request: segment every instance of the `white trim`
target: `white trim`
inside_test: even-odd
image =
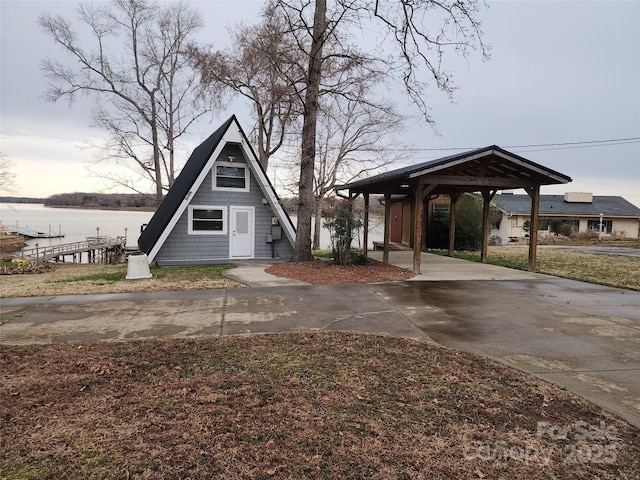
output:
[[[212,191],[217,191],[250,192],[250,170],[247,164],[243,162],[234,162],[218,161],[213,164],[212,171]],[[244,179],[245,185],[243,188],[231,187],[221,187],[217,185],[217,166],[228,167],[242,168],[244,171]]]
[[[288,239],[292,247],[295,245],[296,233],[294,228],[290,220],[279,201],[276,194],[269,181],[264,173],[263,169],[259,167],[258,160],[243,138],[241,145],[245,158],[252,158],[257,163],[248,162],[251,171],[261,187],[261,190],[268,202],[272,210],[279,219],[279,223],[283,228],[284,232]]]
[[[188,205],[188,235],[227,235],[228,231],[228,206],[208,205]],[[221,231],[211,230],[193,230],[193,209],[200,210],[218,210],[222,211],[222,225],[223,227]]]

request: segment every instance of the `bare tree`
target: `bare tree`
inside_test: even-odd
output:
[[[187,62],[183,51],[192,34],[203,26],[199,14],[182,3],[163,5],[145,0],[113,0],[107,5],[82,4],[77,10],[80,26],[89,30],[93,39],[93,47],[87,47],[79,39],[68,20],[60,16],[44,14],[40,17],[40,26],[73,59],[73,67],[48,58],[42,62],[42,69],[51,81],[46,97],[50,102],[65,98],[73,101],[78,92],[90,95],[97,105],[93,115],[93,124],[105,130],[111,138],[107,143],[99,145],[100,158],[133,165],[143,178],[154,184],[156,204],[162,200],[164,191],[171,187],[176,175],[175,154],[178,141],[193,123],[209,111],[209,107],[199,103],[194,96],[195,73]],[[126,177],[113,175],[114,182],[136,190]]]
[[[14,166],[13,162],[3,153],[0,153],[0,191],[4,191],[10,193],[15,191],[16,183],[16,175],[13,170]]]
[[[216,98],[229,91],[231,95],[238,95],[248,100],[254,111],[256,121],[253,132],[256,142],[259,160],[266,172],[269,158],[280,149],[285,141],[288,129],[300,114],[300,97],[296,88],[303,78],[305,69],[301,63],[301,53],[283,22],[281,15],[263,15],[263,21],[257,25],[240,24],[229,30],[232,44],[224,50],[214,50],[210,47],[201,47],[194,44],[189,46],[188,52],[192,62],[200,74],[200,83],[203,94],[210,98]]]
[[[315,166],[314,194],[315,218],[313,241],[313,249],[320,248],[321,218],[324,200],[334,189],[337,184],[350,182],[384,166],[404,160],[404,154],[398,152],[398,144],[390,146],[392,139],[402,130],[404,118],[398,114],[390,103],[378,99],[375,104],[371,103],[371,93],[368,85],[359,84],[350,98],[327,96],[322,98],[318,124],[317,140],[318,144]]]
[[[451,50],[466,56],[474,47],[479,47],[486,59],[487,49],[482,41],[480,23],[476,17],[480,8],[480,0],[347,0],[334,0],[329,11],[326,0],[272,0],[267,11],[278,11],[288,23],[291,34],[295,36],[298,45],[308,58],[303,84],[297,91],[304,92],[300,163],[298,219],[296,242],[292,258],[293,262],[311,260],[311,222],[314,200],[313,187],[316,152],[316,135],[322,84],[332,63],[357,64],[359,68],[379,68],[380,64],[388,65],[390,76],[402,84],[407,95],[417,107],[426,122],[434,125],[423,95],[432,82],[450,97],[454,90],[450,75],[444,70],[442,62],[445,53]],[[380,43],[370,56],[362,53],[346,39],[355,37],[356,29],[363,31],[364,26],[375,28],[379,35]],[[351,28],[351,36],[347,35],[346,28]]]

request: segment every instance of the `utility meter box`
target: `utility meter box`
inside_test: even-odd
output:
[[[273,241],[277,241],[281,240],[282,236],[282,227],[279,225],[273,225],[271,230],[272,230],[271,236]]]

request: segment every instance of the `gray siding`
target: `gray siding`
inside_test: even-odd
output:
[[[167,238],[155,259],[159,265],[226,263],[230,261],[229,254],[229,233],[222,235],[189,235],[188,230],[188,209],[186,209],[172,231]],[[272,259],[272,245],[266,242],[267,237],[272,231],[272,218],[274,214],[269,206],[262,203],[264,196],[257,181],[251,173],[250,178],[250,192],[221,191],[212,189],[213,173],[209,171],[204,181],[189,203],[190,205],[237,206],[248,206],[255,207],[254,244],[254,259]],[[241,164],[245,162],[240,149],[233,145],[226,145],[218,159],[222,161],[227,161],[229,154],[235,157],[234,163]],[[293,251],[292,246],[283,233],[281,241],[276,244],[277,253],[280,259],[289,260]],[[228,208],[226,221],[230,222]],[[226,227],[229,231],[229,222]]]

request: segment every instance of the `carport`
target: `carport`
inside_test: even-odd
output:
[[[413,272],[420,273],[420,261],[425,229],[425,204],[439,195],[448,195],[450,199],[449,230],[449,254],[453,253],[455,234],[455,205],[462,193],[481,193],[483,201],[481,261],[486,263],[489,228],[489,212],[490,202],[498,191],[506,189],[524,189],[531,198],[530,231],[528,270],[535,272],[540,189],[541,185],[565,184],[571,181],[569,177],[494,145],[402,168],[336,187],[337,192],[348,190],[348,197],[352,199],[362,194],[364,199],[364,245],[368,245],[369,204],[371,195],[383,195],[385,208],[383,262],[389,263],[391,210],[390,203],[392,196],[403,195],[411,200],[411,232],[413,252]]]

